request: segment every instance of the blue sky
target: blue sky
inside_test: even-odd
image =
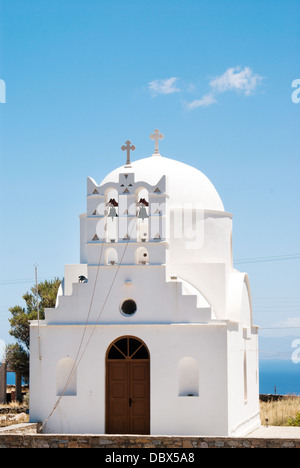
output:
[[[5,103],[0,103],[1,134],[0,185],[1,235],[0,312],[0,340],[10,342],[7,307],[22,303],[21,297],[34,283],[34,263],[38,263],[40,279],[62,276],[65,264],[79,262],[79,214],[85,212],[86,178],[91,175],[99,184],[106,174],[123,163],[125,154],[119,149],[128,138],[137,146],[132,159],[150,156],[154,148],[149,136],[156,127],[166,136],[160,144],[161,154],[194,166],[206,174],[217,188],[227,211],[233,213],[233,243],[236,268],[249,273],[254,306],[254,322],[262,327],[300,326],[300,228],[300,156],[300,104],[292,102],[292,82],[300,77],[300,2],[296,0],[65,0],[1,0],[0,5],[0,78],[6,85]],[[292,353],[291,340],[300,336],[300,328],[260,332],[277,338],[274,351]]]

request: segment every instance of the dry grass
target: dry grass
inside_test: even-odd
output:
[[[296,414],[300,412],[300,397],[290,395],[278,401],[260,402],[261,420],[261,425],[278,426],[288,426],[288,420],[296,417]],[[266,423],[266,419],[268,419],[268,423]]]
[[[300,397],[291,395],[276,401],[264,402],[260,402],[260,410],[261,424],[264,425],[268,424],[270,426],[288,426],[288,420],[295,417],[300,411]],[[15,401],[6,405],[1,405],[0,407],[11,409],[12,413],[0,415],[0,427],[2,427],[13,424],[28,422],[29,417],[26,413],[13,414],[15,409],[21,405]],[[266,423],[266,419],[268,419],[268,423]]]
[[[19,403],[21,402],[15,401],[5,404],[1,404],[0,407],[1,408],[10,409],[15,410],[13,409],[18,409],[20,406],[24,406]]]

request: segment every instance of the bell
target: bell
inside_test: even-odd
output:
[[[108,215],[108,217],[112,218],[117,217],[118,217],[118,213],[117,215],[116,208],[114,207],[110,207]]]
[[[144,220],[145,218],[149,218],[148,214],[147,213],[146,209],[143,205],[140,209],[138,216],[138,218],[142,218]]]

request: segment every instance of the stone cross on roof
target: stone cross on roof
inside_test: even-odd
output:
[[[125,167],[128,166],[130,166],[130,153],[131,149],[133,151],[136,149],[134,145],[131,145],[131,141],[128,140],[124,143],[126,143],[126,147],[124,144],[121,148],[124,152],[126,149],[127,153],[127,159]]]
[[[164,137],[164,135],[160,133],[158,129],[155,129],[153,134],[150,135],[150,138],[153,140],[155,140],[155,150],[153,154],[154,155],[159,155],[158,141],[163,139]]]

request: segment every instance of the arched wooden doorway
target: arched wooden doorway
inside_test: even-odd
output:
[[[138,338],[131,336],[125,336],[117,339],[108,347],[106,358],[106,433],[115,434],[150,434],[150,359],[149,352],[145,344]]]

